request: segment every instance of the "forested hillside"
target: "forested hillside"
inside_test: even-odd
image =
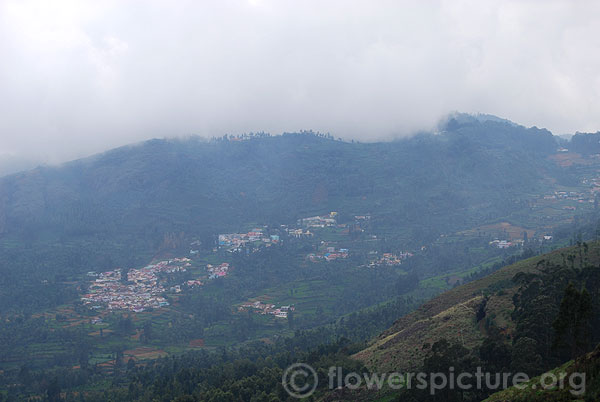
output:
[[[600,254],[600,242],[583,243],[522,261],[503,268],[489,276],[452,290],[434,299],[395,323],[371,344],[366,350],[360,351],[364,336],[357,328],[378,329],[391,310],[405,310],[407,305],[404,299],[353,315],[351,319],[305,331],[297,331],[293,337],[283,337],[271,342],[254,342],[232,350],[222,349],[215,353],[200,351],[176,357],[160,359],[142,367],[122,362],[108,378],[94,374],[87,381],[111,380],[109,390],[86,388],[84,400],[149,401],[158,399],[183,401],[200,400],[216,401],[227,400],[293,400],[282,387],[281,376],[286,367],[295,362],[308,363],[315,369],[319,378],[319,385],[313,397],[317,400],[348,400],[471,401],[480,401],[493,393],[494,389],[481,388],[469,390],[446,388],[433,395],[426,389],[372,389],[328,388],[327,372],[331,366],[340,367],[345,372],[371,373],[423,371],[427,373],[473,372],[480,366],[484,372],[501,373],[524,372],[533,377],[575,357],[581,360],[576,367],[569,363],[561,369],[570,374],[576,369],[590,373],[589,395],[597,394],[597,352],[586,356],[600,340],[600,306],[597,301]],[[536,395],[543,400],[570,396],[566,387],[564,391],[551,394],[525,393],[512,389],[489,400],[529,400]],[[49,392],[57,392],[85,379],[77,377],[63,378],[59,375],[67,371],[57,371]],[[568,318],[580,310],[586,319],[577,322],[586,330],[580,338],[572,338],[574,321]],[[42,380],[33,373],[23,372],[21,377],[36,384]],[[592,301],[586,308],[565,309],[574,302],[583,308],[588,297]],[[391,356],[392,360],[368,358],[374,354]],[[418,338],[411,337],[414,330],[421,331]],[[77,394],[68,390],[67,395],[74,398]],[[399,355],[404,347],[409,355]]]
[[[354,356],[374,372],[448,372],[450,367],[462,372],[475,372],[476,367],[483,367],[483,372],[498,373],[524,373],[531,377],[541,374],[570,360],[582,357],[600,343],[600,243],[580,242],[575,246],[525,260],[503,268],[486,277],[449,291],[431,300],[412,313],[405,316],[374,340],[370,346]],[[480,400],[494,390],[481,389],[473,392],[443,390],[444,400]],[[434,396],[426,396],[427,392],[412,390],[401,394],[419,400],[436,400]],[[596,354],[584,365],[591,375],[596,377],[597,358]],[[532,394],[525,393],[522,400],[532,400]],[[567,388],[556,397],[563,397],[569,392]],[[554,400],[547,395],[538,400]],[[502,400],[503,393],[491,400]],[[570,372],[578,370],[576,366],[569,368]]]
[[[179,246],[193,237],[199,238],[207,250],[213,246],[215,234],[239,229],[242,224],[252,222],[274,225],[293,222],[300,217],[327,211],[339,211],[342,221],[355,214],[373,213],[373,227],[413,247],[432,241],[444,232],[470,228],[529,208],[528,200],[549,188],[549,182],[568,182],[574,176],[546,158],[557,148],[550,132],[494,121],[458,123],[452,120],[441,135],[423,134],[409,139],[386,143],[349,143],[310,133],[275,136],[259,135],[207,141],[195,138],[184,140],[155,140],[121,148],[56,167],[42,167],[0,179],[0,284],[45,281],[59,285],[74,276],[91,270],[105,270],[116,266],[141,264],[164,248]],[[31,295],[44,294],[43,300],[29,299],[35,305],[60,304],[72,291],[64,287],[59,294],[28,290]],[[10,307],[16,296],[3,285],[0,297],[2,309]]]
[[[55,167],[44,167],[0,178],[0,398],[57,398],[62,394],[87,400],[146,400],[196,397],[202,400],[253,400],[248,390],[261,388],[261,399],[285,398],[277,377],[292,362],[307,361],[324,371],[334,363],[357,370],[416,370],[433,363],[441,352],[447,363],[461,353],[476,362],[498,358],[513,365],[513,354],[526,356],[531,374],[551,368],[572,353],[564,348],[546,359],[539,359],[550,347],[548,330],[538,340],[540,316],[530,317],[532,303],[554,313],[569,279],[577,283],[577,297],[582,297],[581,286],[593,286],[599,246],[582,243],[596,236],[598,163],[594,156],[565,152],[549,132],[490,117],[456,116],[445,123],[438,133],[422,133],[411,138],[385,143],[344,142],[322,134],[307,132],[274,136],[255,134],[211,139],[152,140]],[[572,242],[578,248],[541,257],[532,257]],[[407,316],[403,316],[442,291],[455,288]],[[532,302],[541,283],[545,300]],[[108,395],[97,392],[100,383],[111,389]],[[381,394],[367,391],[364,398],[372,399]]]
[[[257,0],[167,2],[0,0],[0,402],[344,402],[600,401],[600,130],[600,59],[598,55],[600,2],[541,2],[338,2]],[[544,387],[544,378],[558,375],[562,386]]]

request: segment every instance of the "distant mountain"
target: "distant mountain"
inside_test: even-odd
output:
[[[395,240],[409,247],[417,247],[447,231],[469,228],[506,216],[527,206],[524,199],[547,190],[546,179],[561,182],[570,174],[547,158],[556,151],[556,140],[549,131],[518,126],[493,119],[477,120],[448,130],[441,135],[423,134],[408,139],[382,143],[349,143],[310,133],[234,138],[226,137],[210,141],[194,138],[183,140],[154,140],[120,148],[55,167],[42,167],[0,178],[0,259],[5,282],[17,281],[19,275],[31,275],[42,280],[59,275],[64,278],[87,271],[142,263],[161,249],[166,238],[202,238],[204,247],[211,247],[215,234],[236,230],[251,223],[276,225],[296,222],[299,217],[339,210],[341,219],[356,214],[372,213],[374,226],[380,233],[400,233]],[[13,268],[16,262],[20,268],[17,274]]]
[[[231,391],[251,396],[238,385],[269,379],[265,391],[280,399],[287,398],[281,386],[282,369],[292,361],[289,351],[302,351],[322,373],[339,361],[355,370],[440,372],[457,367],[456,372],[471,370],[479,364],[491,372],[523,370],[536,375],[590,349],[588,344],[600,342],[599,243],[582,243],[596,233],[596,225],[580,223],[597,219],[588,184],[595,181],[595,160],[571,152],[547,130],[522,126],[488,117],[453,119],[441,133],[425,133],[403,140],[381,143],[345,142],[310,132],[271,136],[263,134],[213,139],[152,140],[53,167],[42,167],[0,178],[0,304],[6,348],[18,358],[3,378],[7,387],[30,378],[25,365],[41,352],[47,360],[37,373],[90,373],[103,383],[108,379],[90,365],[89,320],[98,313],[77,303],[86,291],[93,271],[144,266],[157,257],[191,255],[200,272],[208,261],[231,260],[232,276],[204,284],[202,289],[164,292],[170,304],[156,326],[136,315],[107,312],[102,328],[116,335],[94,340],[96,356],[112,356],[116,343],[185,346],[190,340],[222,346],[234,342],[240,349],[193,353],[137,369],[132,359],[125,369],[115,357],[110,379],[126,373],[128,380],[112,383],[119,400],[149,399],[153,395],[171,400],[193,391],[196,399],[232,400]],[[281,244],[256,252],[234,253],[214,248],[217,234],[251,230],[259,225],[281,234]],[[257,295],[296,307],[287,322],[261,323],[251,314],[233,313],[244,300],[258,300]],[[279,225],[293,225],[298,218],[336,211],[337,222],[350,225],[315,230],[315,239],[290,240]],[[589,339],[563,339],[554,350],[554,323],[562,313],[561,326],[570,330],[569,311],[562,307],[564,297],[578,303],[576,321],[589,330]],[[423,297],[464,279],[480,277],[487,271],[492,275],[453,289],[398,320],[369,344],[350,344],[349,336],[359,343],[406,312]],[[480,400],[491,394],[491,389],[468,395],[449,388],[444,397],[386,389],[378,396],[414,400]],[[530,248],[549,246],[540,239],[551,224],[556,238],[570,239],[575,246],[498,269],[504,264],[535,254]],[[352,250],[344,260],[311,264],[305,255],[336,243]],[[371,256],[391,250],[411,250],[411,256],[400,265],[367,268]],[[497,235],[523,239],[523,250],[492,248],[489,241]],[[228,370],[250,356],[263,362],[256,369]],[[66,347],[46,356],[44,348],[56,335]],[[273,342],[237,344],[285,332],[294,337],[273,337]],[[216,385],[207,383],[210,373],[228,372]],[[354,215],[370,215],[363,232]],[[565,235],[554,225],[573,219]],[[22,337],[31,332],[35,345],[23,345]],[[434,290],[420,285],[430,281],[443,283]],[[86,379],[66,385],[71,388],[88,383]],[[166,281],[184,280],[177,272]],[[328,340],[338,342],[308,350]],[[37,393],[49,387],[45,378]],[[271,353],[278,368],[266,358]],[[157,317],[152,310],[141,314]]]
[[[124,147],[57,167],[42,167],[0,179],[0,231],[3,235],[26,234],[34,239],[45,233],[69,237],[103,233],[127,235],[161,231],[196,231],[199,227],[214,230],[236,227],[241,221],[290,222],[302,215],[347,207],[352,211],[376,210],[381,215],[393,215],[395,224],[417,223],[430,216],[442,221],[458,218],[470,206],[486,204],[491,213],[502,207],[503,200],[537,188],[541,177],[554,174],[552,164],[545,162],[545,156],[555,151],[554,139],[549,132],[490,121],[460,127],[441,136],[424,135],[389,143],[346,143],[310,135],[293,134],[240,141],[229,140],[205,141],[199,139],[179,140],[151,140],[138,145]]]
[[[38,160],[34,158],[22,157],[15,156],[10,154],[0,154],[0,177],[22,171],[31,169],[37,166],[42,164],[42,161]]]

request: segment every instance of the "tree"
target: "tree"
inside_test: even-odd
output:
[[[120,334],[124,335],[128,335],[129,334],[133,331],[134,327],[131,317],[123,315],[118,321],[117,324],[117,330]]]
[[[153,336],[152,325],[151,321],[146,321],[143,326],[143,333],[142,331],[141,339],[142,343],[147,343],[151,340]]]
[[[130,270],[130,268],[126,267],[128,268],[122,268],[121,271],[121,277],[120,279],[123,284],[127,284],[128,282],[128,273]]]
[[[512,367],[514,372],[523,372],[530,376],[538,375],[543,369],[542,358],[537,351],[538,345],[536,340],[528,337],[522,337],[517,340],[513,346],[512,355]]]
[[[589,348],[591,338],[592,300],[590,295],[585,288],[581,292],[576,289],[571,281],[566,288],[563,297],[561,301],[559,313],[553,324],[555,335],[552,349],[556,352],[564,359],[568,359],[575,358],[586,352]]]
[[[55,376],[50,382],[48,385],[46,392],[47,398],[49,402],[51,402],[60,401],[61,399],[60,395],[61,391],[58,381],[58,380]]]
[[[294,318],[294,314],[292,310],[290,310],[292,309],[288,310],[287,319],[289,328],[293,330],[295,325]]]
[[[498,336],[487,336],[484,340],[479,349],[479,356],[485,366],[486,371],[496,373],[507,372],[510,368],[512,353],[510,345],[508,345]]]
[[[430,354],[424,361],[423,372],[428,373],[444,373],[449,376],[451,371],[455,373],[468,372],[474,372],[475,368],[474,360],[467,349],[463,346],[457,343],[451,343],[445,339],[441,339],[432,345]],[[442,401],[464,401],[463,390],[450,387],[446,387],[432,396],[419,395],[419,399],[423,400]]]
[[[577,329],[576,348],[577,346],[576,355],[577,357],[587,352],[590,348],[592,332],[591,329],[591,322],[593,314],[593,307],[592,298],[589,292],[584,288],[580,294],[580,302],[577,316],[578,320],[576,325],[578,330]]]

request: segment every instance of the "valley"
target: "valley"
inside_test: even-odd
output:
[[[1,261],[13,261],[4,268],[3,280],[20,284],[16,287],[2,287],[2,369],[6,393],[24,367],[32,373],[86,373],[94,378],[123,376],[188,353],[219,353],[261,343],[267,348],[321,331],[320,344],[346,338],[364,347],[348,357],[373,370],[420,368],[428,352],[420,347],[442,338],[476,349],[488,332],[481,324],[472,325],[473,315],[485,299],[487,316],[507,336],[514,332],[510,301],[517,288],[506,283],[531,260],[504,268],[508,264],[574,243],[574,235],[596,215],[600,160],[592,156],[572,157],[547,145],[546,133],[514,127],[539,142],[540,153],[516,156],[509,140],[501,157],[479,134],[492,131],[497,142],[504,127],[489,123],[459,128],[443,138],[419,137],[384,148],[377,144],[350,144],[309,133],[189,144],[150,142],[131,149],[119,149],[90,160],[14,175],[0,180],[5,225],[0,240]],[[466,149],[480,149],[459,159],[463,162],[492,155],[485,176],[460,164],[426,167],[420,159],[443,148],[454,159]],[[148,176],[145,158],[168,149],[175,153],[173,177],[157,171]],[[225,181],[227,164],[211,157],[214,152],[252,166],[243,180]],[[359,153],[374,149],[393,166],[373,171],[372,161]],[[184,173],[193,165],[215,164],[216,171],[189,176]],[[91,380],[75,375],[70,386],[92,393]],[[131,165],[125,174],[100,176],[115,163]],[[403,168],[417,172],[426,185],[415,185],[401,175]],[[211,200],[191,190],[199,183],[210,187]],[[18,384],[40,393],[44,385],[32,379]],[[355,165],[355,156],[372,177],[368,180]],[[324,163],[334,166],[324,173],[309,173]],[[277,190],[293,177],[298,188]],[[82,186],[75,198],[63,186]],[[18,276],[6,268],[17,265],[22,269]],[[510,175],[522,177],[522,185],[516,186]],[[48,189],[39,202],[36,188]],[[54,231],[56,219],[63,223],[61,231]],[[112,195],[122,190],[122,201]],[[30,219],[42,211],[45,218]],[[184,170],[177,164],[187,158]]]

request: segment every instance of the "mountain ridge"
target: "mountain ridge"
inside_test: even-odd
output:
[[[238,231],[243,225],[262,224],[275,226],[292,223],[301,217],[339,211],[342,217],[372,213],[371,224],[381,233],[390,233],[395,241],[413,249],[434,240],[442,233],[475,227],[527,208],[527,197],[547,191],[552,182],[569,181],[572,174],[547,158],[556,151],[556,140],[549,132],[490,121],[473,123],[439,135],[427,134],[387,143],[353,143],[334,140],[329,136],[307,132],[276,136],[258,135],[252,138],[223,138],[206,141],[195,138],[184,140],[154,140],[123,147],[56,167],[44,167],[0,178],[0,251],[6,283],[24,280],[19,277],[30,275],[40,281],[55,277],[69,278],[89,271],[142,264],[162,249],[165,238],[199,239],[205,249],[212,249],[217,234]],[[19,264],[21,273],[10,269],[11,264]]]

